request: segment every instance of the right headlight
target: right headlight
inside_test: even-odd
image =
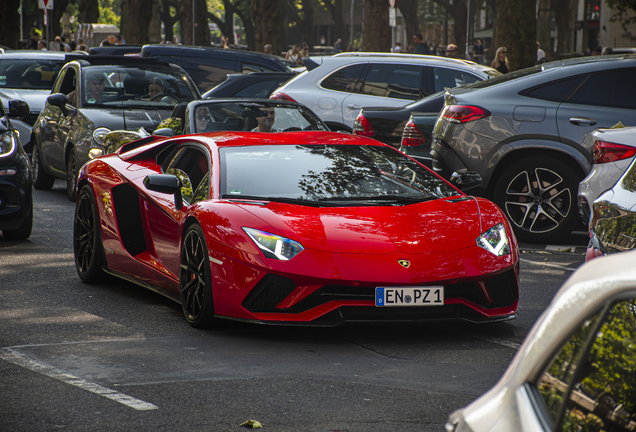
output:
[[[482,234],[476,239],[477,245],[497,256],[501,256],[510,254],[510,243],[506,233],[505,226],[501,223],[499,223]]]
[[[16,147],[16,143],[14,135],[11,131],[7,131],[7,132],[0,134],[0,157],[5,157],[11,155],[15,151]]]

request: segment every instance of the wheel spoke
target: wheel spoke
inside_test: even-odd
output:
[[[553,171],[541,168],[535,168],[535,174],[538,182],[537,184],[539,192],[542,196],[546,192],[555,187],[563,182],[562,177]]]
[[[568,216],[571,200],[571,195],[569,189],[563,189],[552,196],[548,199],[543,202],[556,212],[560,216],[564,218]],[[562,205],[557,205],[558,202]],[[565,212],[561,210],[564,208]]]
[[[538,210],[534,218],[530,227],[530,232],[545,232],[557,227],[558,227],[559,223],[547,213],[543,210],[542,206],[538,205]],[[543,229],[537,226],[535,229],[535,224],[538,222],[545,222],[546,218],[553,222],[553,225],[548,229]]]
[[[531,185],[528,173],[525,170],[516,176],[509,184],[506,191],[506,195],[521,196],[533,197]]]
[[[522,227],[525,225],[528,216],[533,205],[533,203],[506,202],[506,211],[510,218],[517,226]],[[518,214],[520,210],[522,213],[520,216],[522,220],[518,221],[519,217],[512,217],[512,214]],[[510,206],[516,206],[521,208],[519,210]]]

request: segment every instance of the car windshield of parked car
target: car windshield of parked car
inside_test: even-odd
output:
[[[221,148],[221,197],[226,198],[260,198],[268,200],[291,200],[301,203],[316,203],[323,205],[399,205],[458,195],[455,189],[417,163],[396,150],[386,146],[336,145],[298,145],[273,145]]]
[[[0,59],[0,90],[4,88],[17,89],[50,90],[60,70],[65,63],[65,60],[41,59]]]
[[[191,129],[197,132],[224,131],[284,132],[291,131],[305,131],[328,130],[324,124],[310,111],[302,106],[271,103],[223,103],[200,104],[195,110],[195,125]]]
[[[142,67],[108,66],[95,66],[85,67],[83,71],[83,108],[110,106],[124,108],[146,107],[150,108],[169,109],[178,103],[191,101],[195,99],[193,91],[187,83],[187,78],[185,74],[175,69],[154,67],[151,65],[146,68]]]

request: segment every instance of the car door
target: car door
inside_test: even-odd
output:
[[[336,70],[324,78],[319,82],[319,86],[326,91],[321,91],[317,95],[312,92],[306,93],[311,96],[310,100],[298,100],[312,109],[325,123],[332,127],[331,123],[343,124],[343,101],[353,92],[357,92],[360,87],[362,75],[367,66],[367,62],[346,66]]]
[[[427,93],[423,90],[425,86],[425,80],[424,67],[419,65],[387,63],[371,63],[366,70],[358,92],[352,92],[342,102],[343,122],[351,128],[361,108],[365,106],[375,106],[400,107],[424,97]]]
[[[626,126],[636,126],[636,79],[636,68],[624,68],[590,74],[572,95],[559,106],[557,114],[557,124],[561,141],[568,142],[580,143],[585,134],[597,128],[609,128],[620,122]]]

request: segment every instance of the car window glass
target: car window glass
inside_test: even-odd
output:
[[[281,83],[281,79],[272,79],[251,84],[240,90],[233,95],[233,97],[260,98],[268,98],[274,89],[278,88],[280,83]]]
[[[593,105],[597,105],[621,108],[636,108],[636,100],[633,96],[636,92],[636,83],[634,79],[636,72],[634,69],[621,69],[613,71],[591,75],[567,102]]]
[[[260,72],[264,72],[275,71],[275,70],[271,68],[266,66],[249,63],[243,62],[241,66],[241,72],[243,73]]]
[[[77,106],[77,102],[75,97],[76,93],[76,70],[72,67],[68,67],[64,75],[58,92],[67,95],[67,102],[73,106]]]
[[[483,80],[483,79],[464,71],[437,67],[433,67],[434,83],[434,93],[437,92],[442,91],[447,87],[452,88],[463,85],[475,83]]]
[[[578,76],[550,83],[534,89],[527,92],[527,96],[548,101],[561,102],[567,99],[567,98],[581,83],[587,75],[580,75]]]
[[[636,300],[630,299],[616,302],[611,308],[595,337],[588,355],[581,367],[581,371],[571,390],[560,430],[565,431],[597,431],[630,432],[636,430]]]
[[[394,98],[416,100],[424,96],[420,88],[422,67],[414,65],[378,64],[372,64],[364,80],[362,93],[375,96]]]
[[[4,88],[19,89],[51,89],[59,72],[66,61],[64,60],[40,59],[7,59],[0,59],[0,89]]]
[[[208,91],[225,80],[228,74],[236,72],[235,68],[236,62],[233,60],[215,59],[200,57],[184,57],[181,62],[181,67],[186,70],[201,92]]]
[[[537,383],[537,387],[542,398],[546,409],[553,423],[557,422],[561,413],[565,402],[568,388],[571,385],[577,371],[577,367],[584,352],[591,334],[597,326],[599,317],[597,315],[585,321],[581,327],[577,330],[551,362]]]
[[[177,151],[168,164],[164,172],[167,174],[174,174],[180,179],[182,186],[181,191],[183,199],[187,202],[191,204],[201,199],[207,199],[209,190],[209,174],[208,159],[200,149],[193,147],[185,147]]]
[[[356,89],[356,85],[366,65],[367,64],[358,64],[345,67],[333,73],[323,80],[321,84],[322,87],[327,89],[345,92],[354,92]]]

